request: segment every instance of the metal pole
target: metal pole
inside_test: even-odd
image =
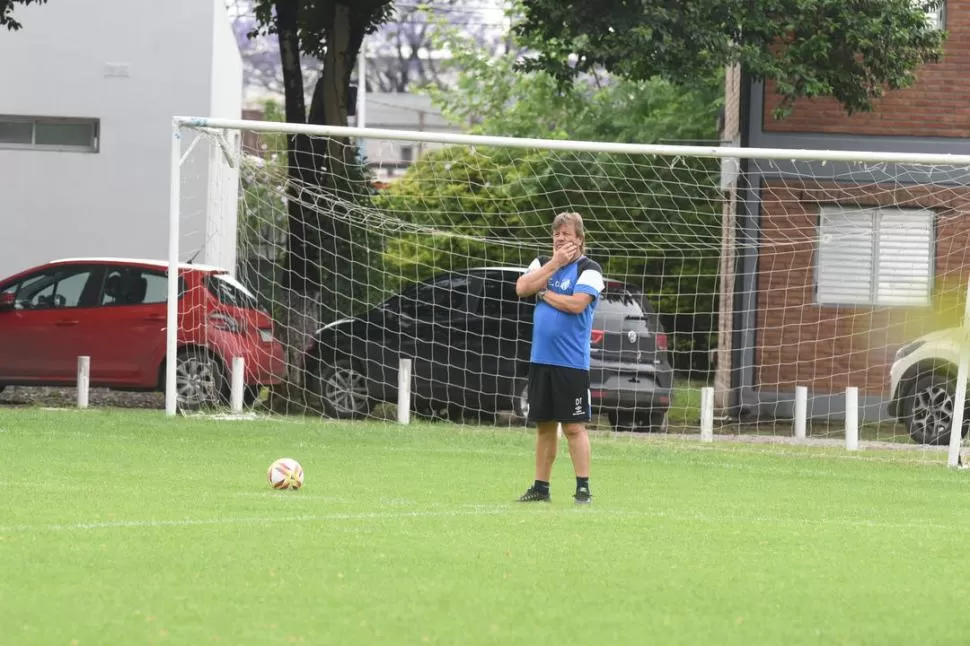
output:
[[[178,269],[180,196],[181,128],[179,121],[173,121],[172,128],[170,177],[170,194],[168,256],[167,304],[165,334],[166,338],[166,363],[164,391],[165,395],[165,415],[170,416],[176,415],[176,365],[178,322]]]
[[[358,86],[357,97],[356,120],[356,126],[362,128],[366,127],[366,68],[367,64],[366,49],[366,38],[362,41],[358,56]]]
[[[965,309],[959,337],[959,358],[953,405],[954,410],[948,452],[948,466],[953,467],[959,466],[963,424],[966,415],[965,406],[967,391],[967,381],[970,376],[970,277],[968,283],[966,292]]]

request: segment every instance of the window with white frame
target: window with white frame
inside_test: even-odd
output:
[[[935,8],[926,9],[929,24],[931,28],[941,30],[945,28],[945,0],[940,0]],[[913,0],[921,6],[925,6],[927,0]]]
[[[832,305],[919,306],[930,304],[934,270],[934,213],[928,209],[898,208],[863,208],[836,206],[824,206],[819,215],[816,264],[816,303]]]
[[[15,116],[0,115],[0,148],[31,149],[88,152],[97,152],[99,147],[99,119],[47,117]]]

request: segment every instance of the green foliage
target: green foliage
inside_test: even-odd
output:
[[[283,156],[286,151],[287,141],[287,137],[285,133],[266,132],[260,134],[260,139],[265,150],[275,156]],[[285,113],[283,108],[278,101],[270,99],[263,102],[263,113],[262,120],[270,122],[285,122]]]
[[[436,271],[492,263],[527,265],[537,254],[550,252],[550,224],[555,213],[565,210],[580,210],[588,227],[589,255],[600,261],[608,275],[643,288],[663,317],[684,370],[700,356],[704,367],[715,322],[721,203],[716,160],[554,151],[526,148],[484,148],[452,147],[427,153],[379,198],[378,206],[388,217],[414,225],[415,232],[387,242],[384,258],[385,272],[411,280],[424,278]],[[721,90],[715,82],[684,89],[661,79],[631,81],[603,76],[560,90],[555,78],[543,71],[517,72],[515,53],[493,59],[457,31],[440,30],[436,46],[449,49],[458,80],[454,88],[423,88],[454,123],[474,123],[473,132],[490,135],[641,143],[710,141],[716,138],[715,123]]]
[[[302,294],[305,308],[320,309],[319,317],[324,323],[346,315],[368,297],[376,263],[369,231],[361,233],[353,226],[354,213],[368,209],[373,191],[367,171],[353,143],[341,138],[293,135],[286,138],[285,185],[287,235],[284,268],[279,277],[282,287],[289,295]],[[375,31],[391,15],[391,0],[256,0],[253,6],[257,27],[248,35],[275,34],[279,43],[285,98],[283,116],[288,123],[346,126],[349,99],[349,81],[364,36]],[[305,55],[319,60],[324,65],[307,104],[301,60]],[[289,313],[304,322],[316,319],[317,311],[302,311],[297,313],[291,306]],[[304,323],[307,332],[315,325]]]
[[[564,85],[583,73],[602,68],[626,78],[643,80],[659,77],[686,85],[715,76],[728,65],[739,64],[756,78],[775,80],[783,100],[776,117],[785,116],[799,97],[834,96],[849,113],[872,110],[873,101],[889,89],[911,86],[919,65],[940,60],[945,34],[929,26],[925,11],[940,5],[940,0],[884,0],[877,2],[847,2],[839,0],[694,0],[679,2],[660,0],[523,0],[525,20],[516,27],[520,35],[527,36],[538,55],[523,65],[526,69],[546,71]]]
[[[47,0],[0,0],[0,27],[5,27],[10,31],[18,31],[24,26],[12,16],[15,4],[25,6],[32,4],[46,4]]]
[[[523,176],[530,165],[545,162],[544,153],[511,148],[483,149],[455,146],[427,153],[409,171],[405,177],[394,183],[378,197],[376,206],[389,218],[411,224],[411,232],[387,241],[384,257],[385,270],[392,276],[400,276],[405,280],[421,280],[442,269],[456,270],[487,263],[528,264],[538,249],[539,237],[546,244],[548,221],[539,210],[517,208],[527,193],[521,186]]]
[[[368,208],[374,191],[370,187],[372,178],[356,155],[346,155],[351,163],[316,186],[307,186],[301,198],[313,213],[339,217],[320,217],[317,224],[305,230],[304,239],[310,249],[331,251],[338,243],[344,247],[338,251],[327,253],[328,259],[309,268],[307,279],[317,284],[337,284],[333,297],[325,304],[321,316],[326,321],[350,314],[376,297],[372,290],[378,290],[379,253],[371,252],[372,247],[379,246],[375,240],[376,232],[350,224],[353,219],[348,213]],[[281,274],[280,267],[285,264],[289,219],[288,202],[293,198],[288,188],[287,135],[279,133],[261,133],[261,151],[244,159],[240,175],[242,188],[238,213],[240,234],[237,241],[241,269],[249,284],[278,318],[282,319],[285,308],[280,287]],[[278,102],[270,100],[263,104],[263,120],[277,122],[285,121],[284,111]]]
[[[518,48],[534,48],[537,44],[529,39],[518,37],[511,40],[511,52],[492,58],[488,48],[439,19],[432,37],[432,48],[450,51],[450,58],[442,64],[443,72],[453,72],[458,80],[453,87],[424,86],[416,89],[429,95],[445,116],[457,124],[468,125],[473,133],[521,137],[649,143],[660,141],[709,141],[716,137],[715,118],[723,96],[722,73],[718,73],[685,87],[679,87],[659,78],[626,80],[600,72],[581,75],[576,84],[563,86],[554,75],[541,70],[522,72]],[[513,15],[518,11],[516,2],[508,12]]]
[[[246,283],[258,293],[263,304],[278,311],[280,299],[275,268],[282,262],[286,247],[287,207],[284,200],[287,177],[286,158],[286,135],[277,133],[260,133],[261,150],[244,158],[240,171],[241,192],[238,213],[238,236],[237,243],[240,268]],[[283,110],[277,101],[268,100],[263,103],[263,121],[284,122]]]

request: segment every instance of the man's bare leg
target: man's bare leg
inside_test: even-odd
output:
[[[536,482],[519,498],[520,502],[550,502],[549,484],[553,465],[555,460],[558,446],[558,438],[557,434],[558,424],[554,422],[542,422],[537,424],[535,466]]]
[[[581,423],[563,424],[563,432],[567,437],[570,454],[576,475],[576,487],[575,502],[579,504],[587,504],[591,502],[591,497],[589,485],[589,478],[591,455],[591,450],[588,436],[585,425]]]
[[[570,454],[574,468],[577,477],[588,478],[590,470],[591,454],[590,444],[585,424],[578,423],[563,424],[563,431],[567,438]]]
[[[558,426],[557,422],[541,422],[537,424],[535,477],[536,481],[550,482],[552,469],[556,457],[558,446],[557,430]]]

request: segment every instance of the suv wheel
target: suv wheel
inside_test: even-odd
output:
[[[952,380],[942,373],[928,373],[920,376],[916,382],[908,406],[909,410],[906,419],[908,430],[913,441],[919,444],[938,445],[948,444],[951,430],[954,410],[954,397],[955,389]],[[966,436],[970,423],[965,417],[961,436]]]
[[[322,364],[316,378],[316,390],[322,401],[325,411],[329,416],[342,419],[352,419],[367,416],[373,408],[373,401],[369,394],[366,375],[349,359],[341,359],[330,365]]]
[[[188,411],[221,403],[226,385],[221,362],[209,352],[200,349],[188,348],[180,351],[177,356],[176,367],[176,399],[178,407]]]

